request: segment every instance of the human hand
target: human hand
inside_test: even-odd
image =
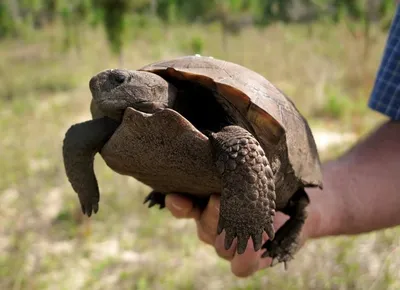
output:
[[[220,198],[218,195],[212,195],[206,208],[202,211],[193,205],[192,201],[188,198],[178,194],[168,194],[166,198],[166,206],[176,218],[193,218],[196,223],[198,236],[201,241],[214,247],[218,255],[222,258],[230,261],[232,273],[236,276],[241,277],[248,277],[260,270],[269,267],[271,263],[271,258],[260,258],[265,250],[263,249],[255,252],[251,238],[249,239],[246,250],[242,255],[236,254],[236,238],[228,251],[224,249],[225,230],[217,236],[217,228],[219,216]],[[276,212],[274,226],[276,231],[289,218],[280,212]],[[301,236],[300,244],[303,245],[308,236],[306,229],[311,228],[305,226]],[[269,238],[265,232],[263,234],[263,244]]]

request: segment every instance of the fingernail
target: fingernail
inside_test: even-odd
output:
[[[177,204],[175,203],[170,204],[177,210],[180,211],[182,211],[183,208]]]
[[[218,201],[218,197],[214,195],[212,195],[210,199],[210,203],[212,207],[214,207],[217,212],[219,213],[220,211],[220,202]]]

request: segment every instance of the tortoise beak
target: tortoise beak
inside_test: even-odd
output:
[[[112,69],[109,69],[102,71],[92,77],[89,82],[89,87],[91,92],[93,96],[94,97],[98,94],[103,86],[102,85],[109,79],[109,75],[111,74],[113,70]]]

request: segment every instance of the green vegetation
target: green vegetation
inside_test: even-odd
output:
[[[153,19],[159,19],[165,25],[203,23],[218,23],[222,28],[223,45],[226,50],[227,45],[226,40],[228,34],[236,34],[244,28],[254,24],[258,27],[263,27],[277,23],[312,23],[321,20],[337,23],[345,22],[353,33],[358,33],[354,29],[354,22],[362,24],[368,48],[371,35],[371,24],[377,24],[382,29],[388,29],[395,4],[393,0],[275,0],[205,0],[201,1],[193,0],[138,0],[133,1],[125,0],[75,0],[71,1],[61,0],[37,0],[33,1],[7,0],[0,3],[0,38],[24,36],[30,35],[33,30],[37,30],[61,20],[64,26],[65,42],[66,47],[76,46],[79,50],[81,46],[81,26],[87,23],[96,26],[101,23],[106,33],[109,45],[112,52],[119,55],[122,63],[122,50],[126,36],[126,30],[142,29]]]
[[[372,87],[386,37],[383,22],[390,18],[391,11],[388,7],[381,20],[371,24],[367,36],[363,19],[363,6],[356,6],[362,13],[347,14],[338,23],[319,17],[303,24],[280,16],[276,7],[270,8],[274,16],[263,26],[247,25],[231,34],[218,16],[209,15],[209,3],[228,3],[238,20],[248,11],[243,1],[128,1],[129,7],[123,24],[114,23],[113,32],[104,30],[102,6],[106,1],[98,1],[99,7],[92,7],[90,1],[25,1],[7,0],[0,5],[0,130],[3,134],[0,144],[1,175],[0,180],[0,289],[276,289],[400,289],[400,237],[398,228],[352,237],[330,238],[309,242],[285,271],[279,266],[245,280],[232,277],[228,263],[217,258],[213,249],[198,241],[193,221],[174,220],[167,211],[149,210],[141,203],[149,189],[131,178],[118,175],[107,168],[101,159],[97,157],[95,166],[102,191],[100,212],[88,220],[81,215],[76,195],[66,180],[61,155],[61,146],[65,131],[72,124],[89,118],[90,93],[88,87],[89,78],[102,69],[120,66],[122,54],[124,66],[134,69],[154,61],[185,54],[200,53],[240,63],[264,75],[289,95],[309,120],[314,130],[352,132],[360,136],[381,122],[382,117],[366,108],[366,101]],[[324,160],[335,156],[353,145],[350,140],[320,151]],[[328,1],[305,1],[324,10]],[[116,41],[109,35],[120,34],[122,26],[124,36]],[[119,43],[115,49],[107,49],[109,42]],[[194,19],[197,14],[204,16],[203,21]],[[369,54],[363,54],[367,43]]]

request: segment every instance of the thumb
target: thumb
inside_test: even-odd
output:
[[[199,209],[195,208],[191,199],[182,195],[178,194],[170,193],[172,194],[167,194],[165,200],[166,208],[171,212],[174,217],[179,218],[199,218],[200,214],[200,213]]]

